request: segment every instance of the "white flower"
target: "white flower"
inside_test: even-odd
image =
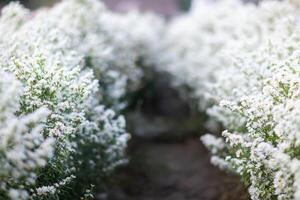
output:
[[[53,155],[55,139],[51,138],[44,138],[42,132],[49,112],[46,108],[41,108],[32,113],[26,115],[16,116],[15,113],[19,111],[20,107],[19,105],[20,95],[22,95],[22,88],[20,83],[10,74],[0,71],[0,122],[0,159],[1,163],[0,168],[1,175],[0,192],[8,195],[12,199],[27,199],[29,196],[28,192],[22,188],[22,185],[34,185],[37,175],[37,171],[40,167],[44,167],[48,161]]]
[[[111,110],[104,107],[105,102],[99,102],[98,96],[105,95],[99,89],[98,81],[94,77],[93,71],[87,68],[85,60],[89,53],[79,48],[81,44],[88,44],[81,38],[85,33],[93,32],[94,24],[81,27],[86,23],[79,20],[86,18],[89,22],[93,23],[95,16],[88,10],[93,7],[95,15],[103,7],[96,1],[90,1],[68,0],[49,10],[40,10],[13,30],[12,33],[0,39],[0,68],[13,74],[23,86],[23,91],[18,96],[17,100],[13,101],[14,109],[10,112],[21,117],[19,124],[17,120],[9,120],[11,125],[7,127],[6,133],[14,133],[16,129],[21,133],[28,130],[27,124],[30,128],[31,134],[15,138],[15,140],[24,140],[24,145],[13,151],[5,150],[7,159],[12,160],[4,166],[10,168],[9,163],[16,163],[17,169],[11,169],[12,182],[16,181],[18,187],[23,186],[17,183],[19,177],[26,179],[24,191],[33,199],[48,198],[54,195],[60,195],[62,190],[66,189],[69,184],[79,184],[83,189],[95,181],[93,175],[105,176],[111,172],[115,167],[127,161],[124,157],[128,136],[125,130],[125,123],[123,117],[117,115]],[[74,27],[61,27],[58,22],[68,20],[75,23]],[[72,10],[68,13],[64,5],[70,3],[77,5],[79,10]],[[22,174],[22,167],[33,171],[37,166],[41,168],[37,173]],[[10,105],[9,95],[3,95],[3,102]],[[40,147],[32,153],[27,153],[26,148],[32,148]],[[5,144],[11,141],[9,135],[1,141]],[[35,123],[39,123],[41,119],[44,126],[30,127]],[[80,5],[87,3],[88,7],[83,8],[84,13],[80,11]],[[49,151],[54,149],[52,140],[56,140],[54,152],[50,155]],[[93,33],[102,38],[102,33],[97,31]],[[46,108],[49,112],[47,116],[43,114]],[[58,19],[55,14],[59,12],[62,9]],[[0,22],[6,23],[5,19],[0,18]],[[33,139],[37,144],[29,142]],[[103,49],[97,49],[101,54]]]
[[[254,16],[248,14],[247,25],[246,29],[238,23],[230,23],[231,30],[246,30],[238,33],[234,40],[226,40],[226,44],[221,53],[221,57],[225,59],[223,66],[213,68],[213,80],[205,80],[203,84],[207,84],[206,95],[214,101],[214,106],[208,109],[208,114],[222,123],[228,131],[224,131],[222,135],[225,139],[225,148],[221,151],[215,151],[214,147],[210,147],[218,158],[225,160],[227,167],[242,176],[250,186],[249,191],[252,199],[260,200],[269,199],[291,200],[299,198],[298,175],[299,147],[299,118],[300,114],[299,103],[300,74],[299,70],[300,20],[299,22],[300,12],[299,7],[287,1],[278,2],[274,1],[265,1],[254,7]],[[257,40],[249,46],[247,37],[251,30]],[[220,23],[229,24],[225,17]]]
[[[78,51],[84,57],[84,67],[92,68],[95,72],[95,74],[100,83],[101,97],[103,103],[117,110],[123,110],[127,103],[125,98],[128,93],[136,90],[143,75],[141,65],[148,65],[152,64],[154,55],[156,55],[159,36],[162,29],[162,19],[152,14],[142,14],[137,12],[126,14],[118,14],[108,11],[103,4],[103,3],[97,0],[65,0],[56,5],[51,9],[40,10],[35,17],[37,20],[59,29],[69,36],[71,49]]]
[[[225,147],[225,144],[222,138],[218,138],[215,136],[208,134],[207,134],[203,136],[202,135],[201,140],[206,147],[210,149],[212,153],[216,154],[218,151],[222,151]]]

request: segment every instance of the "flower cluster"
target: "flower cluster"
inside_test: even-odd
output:
[[[256,33],[257,31],[255,26],[248,26],[257,23],[256,18],[249,17],[249,13],[254,16],[256,15],[256,10],[254,5],[250,4],[245,5],[241,2],[237,0],[223,0],[216,3],[208,3],[202,0],[194,1],[192,8],[188,13],[174,19],[168,25],[163,43],[163,47],[166,53],[162,56],[161,61],[163,67],[164,65],[166,71],[173,75],[175,86],[186,86],[193,91],[191,93],[193,98],[200,99],[199,104],[201,110],[203,110],[210,104],[205,92],[207,89],[206,83],[215,80],[214,71],[227,65],[227,61],[224,57],[224,49],[228,48],[235,40],[244,40],[248,43],[243,43],[243,47],[250,50],[254,48],[259,42],[260,37]]]
[[[299,171],[300,173],[299,118],[300,111],[299,102],[300,76],[299,71],[300,67],[299,62],[300,23],[299,18],[300,14],[299,5],[292,1],[265,1],[255,7],[257,20],[256,24],[247,24],[251,28],[259,30],[256,34],[260,39],[259,44],[251,51],[244,47],[246,41],[239,38],[229,42],[223,53],[227,62],[226,66],[219,67],[214,73],[214,80],[209,82],[205,93],[213,99],[214,106],[208,109],[208,114],[222,123],[227,130],[222,133],[223,139],[210,135],[202,136],[202,142],[213,152],[212,163],[240,175],[248,186],[251,198],[259,200],[268,199],[290,200],[300,198]],[[228,21],[232,26],[236,25]],[[246,34],[240,31],[241,35]]]
[[[1,179],[0,197],[15,199],[56,199],[60,197],[68,199],[77,198],[84,196],[91,197],[90,190],[94,184],[100,181],[116,167],[126,162],[124,153],[129,137],[125,130],[125,121],[123,117],[116,114],[126,103],[125,95],[136,87],[142,74],[142,66],[153,65],[151,56],[155,56],[157,46],[154,40],[158,40],[162,24],[161,18],[149,14],[145,15],[134,13],[123,15],[110,13],[98,0],[66,0],[48,9],[42,9],[32,12],[24,8],[17,3],[13,3],[4,8],[0,20],[1,33],[0,38],[0,69],[4,71],[1,75],[1,79],[5,84],[1,90],[1,122],[0,126],[1,149],[0,175]],[[18,83],[23,90],[11,94],[4,93],[10,85],[14,89],[15,84],[8,83],[6,79],[13,80],[7,73],[12,74]],[[154,29],[152,24],[157,24],[158,29]],[[117,111],[106,108],[111,107]]]
[[[158,41],[163,29],[163,19],[150,13],[146,14],[135,12],[124,14],[118,14],[108,11],[99,0],[65,0],[49,8],[42,8],[33,12],[26,9],[18,3],[12,3],[2,9],[0,20],[0,78],[0,112],[1,141],[0,152],[0,197],[6,199],[33,199],[82,198],[91,199],[93,185],[101,181],[116,167],[126,162],[124,153],[129,137],[125,130],[125,121],[123,117],[116,114],[123,110],[128,102],[127,95],[137,89],[143,75],[143,67],[153,66],[158,47]]]
[[[156,46],[162,27],[163,22],[161,18],[152,14],[143,14],[136,12],[125,14],[119,14],[113,13],[107,10],[101,1],[95,0],[65,0],[50,9],[44,9],[37,12],[35,18],[62,30],[70,39],[71,48],[79,52],[83,57],[85,67],[94,69],[96,78],[99,80],[101,93],[100,99],[104,104],[114,108],[116,110],[123,110],[127,103],[126,95],[131,92],[135,91],[140,83],[143,72],[141,65],[147,66],[151,64],[154,53],[158,47]]]
[[[300,112],[299,101],[300,78],[299,69],[300,15],[299,2],[291,0],[262,2],[257,5],[253,4],[244,4],[237,0],[221,0],[209,3],[202,0],[195,0],[189,13],[174,19],[167,27],[163,44],[165,52],[160,61],[167,72],[173,76],[175,85],[186,86],[191,90],[191,96],[199,101],[201,111],[206,111],[212,119],[221,123],[226,130],[222,134],[223,138],[212,135],[206,135],[201,138],[203,143],[210,149],[213,155],[211,159],[212,163],[224,169],[238,173],[249,187],[249,191],[252,199],[300,199],[300,193],[299,179],[300,161],[299,116]]]
[[[40,168],[45,167],[48,160],[52,158],[54,150],[54,144],[55,140],[51,137],[45,138],[42,133],[49,111],[45,108],[41,107],[32,113],[16,116],[15,114],[19,109],[19,101],[23,91],[20,83],[10,74],[0,71],[1,80],[0,81],[0,127],[0,173],[1,180],[0,185],[0,198],[5,199],[9,198],[14,199],[27,199],[29,195],[26,188],[35,184],[38,174],[35,172]]]

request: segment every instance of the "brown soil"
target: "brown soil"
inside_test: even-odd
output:
[[[245,189],[240,182],[238,178],[221,171],[210,164],[210,159],[209,154],[198,139],[189,139],[183,142],[170,143],[135,141],[132,145],[130,152],[130,164],[122,169],[117,173],[116,180],[109,187],[107,195],[99,195],[97,199],[116,200],[248,200],[249,198]]]

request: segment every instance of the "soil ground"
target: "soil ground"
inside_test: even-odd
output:
[[[208,152],[198,139],[186,139],[185,141],[175,142],[139,141],[135,141],[131,144],[130,153],[130,161],[129,165],[119,170],[113,183],[109,186],[108,194],[104,195],[99,195],[97,199],[118,200],[248,200],[249,198],[245,189],[240,182],[238,178],[221,171],[210,164],[210,157]]]

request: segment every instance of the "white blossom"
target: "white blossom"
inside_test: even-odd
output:
[[[227,168],[236,172],[249,184],[249,191],[251,198],[257,200],[271,199],[290,200],[299,198],[298,176],[299,142],[298,138],[299,132],[298,122],[299,116],[299,50],[299,28],[300,23],[299,19],[300,13],[299,7],[288,1],[277,2],[273,1],[266,1],[259,4],[256,8],[258,23],[248,24],[249,28],[260,27],[258,32],[260,40],[259,44],[250,52],[246,47],[247,43],[239,38],[234,42],[230,40],[222,55],[228,61],[224,67],[220,67],[213,72],[215,80],[208,82],[207,96],[214,100],[214,106],[208,110],[208,114],[221,122],[227,130],[222,134],[226,142],[224,150],[216,155],[227,162]]]
[[[84,57],[84,66],[93,69],[100,84],[102,102],[107,105],[112,107],[117,110],[121,110],[127,105],[126,98],[129,92],[133,92],[138,88],[143,72],[141,65],[152,65],[154,56],[157,52],[159,35],[162,30],[162,19],[154,14],[143,14],[136,12],[125,14],[119,14],[113,13],[107,10],[101,1],[95,0],[65,0],[56,5],[51,9],[40,10],[35,17],[38,20],[60,29],[68,35],[71,41],[70,44],[72,49],[77,51]]]
[[[55,138],[44,138],[42,133],[49,111],[43,107],[29,114],[17,116],[15,113],[19,111],[20,107],[19,105],[20,95],[22,95],[23,90],[20,83],[10,74],[0,71],[0,123],[0,172],[1,176],[0,189],[0,196],[5,195],[3,198],[20,199],[26,199],[29,197],[29,193],[23,188],[34,185],[37,177],[37,171],[40,167],[44,167],[48,161],[53,155]]]
[[[42,169],[36,174],[32,173],[24,175],[27,185],[18,193],[11,189],[8,195],[14,198],[21,198],[24,191],[27,195],[23,198],[40,199],[47,199],[60,195],[62,190],[66,190],[69,184],[80,184],[84,193],[86,187],[90,186],[90,181],[96,181],[93,174],[98,174],[100,178],[110,173],[113,169],[126,161],[124,153],[129,137],[125,130],[125,121],[122,116],[117,116],[115,112],[105,107],[106,103],[102,102],[97,96],[105,95],[99,88],[98,82],[94,77],[93,71],[87,68],[85,61],[88,53],[76,46],[82,43],[88,45],[86,41],[80,39],[86,33],[93,32],[94,24],[87,25],[87,27],[81,27],[86,23],[79,20],[86,18],[91,24],[96,16],[88,16],[94,12],[75,10],[66,11],[63,4],[76,3],[95,2],[86,8],[94,8],[96,14],[102,6],[95,1],[66,1],[49,10],[41,10],[34,13],[30,13],[31,17],[15,28],[10,27],[5,17],[10,16],[9,12],[15,12],[15,10],[8,10],[0,19],[0,27],[3,22],[8,30],[15,30],[0,40],[0,68],[13,74],[23,86],[23,92],[19,95],[19,99],[13,102],[17,108],[13,111],[19,116],[23,116],[22,123],[43,121],[43,127],[32,129],[32,133],[24,139],[24,143],[34,137],[46,138],[41,140],[41,149],[49,149],[51,145],[50,140],[55,139],[55,150],[50,160],[42,160],[46,155],[44,151],[40,150],[24,155],[23,148],[16,151],[5,151],[7,158],[15,162],[25,159],[27,168],[34,168],[37,164]],[[60,27],[57,22],[67,19],[79,24],[72,27],[77,30],[71,30],[72,26],[68,27]],[[40,109],[47,109],[49,116],[33,118],[41,113]],[[53,13],[57,13],[62,8],[61,14],[66,16],[58,15],[57,19]],[[15,169],[13,176],[19,176],[19,172]],[[104,49],[97,49],[98,53],[103,53]],[[16,165],[22,167],[21,162]],[[79,21],[74,20],[76,15]],[[27,160],[24,156],[30,156]],[[14,121],[10,120],[11,125]]]

